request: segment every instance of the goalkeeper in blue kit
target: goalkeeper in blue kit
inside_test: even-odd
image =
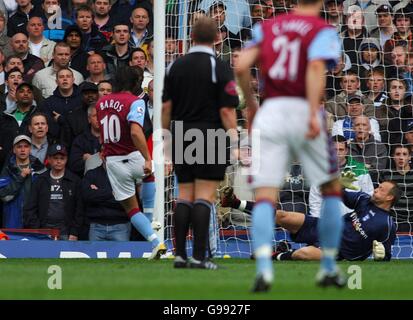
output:
[[[391,260],[391,248],[396,236],[396,227],[390,214],[390,210],[400,197],[400,191],[396,183],[392,181],[384,181],[376,188],[372,196],[362,192],[350,192],[343,189],[343,201],[346,206],[354,210],[343,216],[344,228],[337,260],[366,260],[372,253],[375,260]],[[279,243],[273,253],[273,259],[278,260],[321,260],[321,253],[317,230],[319,218],[295,212],[278,211],[276,217],[277,225],[289,231],[293,240],[298,243],[305,243],[309,245],[296,250],[291,249],[288,243],[284,241]],[[251,209],[253,202],[238,200],[229,188],[221,201],[221,205],[228,206],[247,212]],[[355,179],[354,174],[347,172],[342,176],[342,185],[346,188],[352,188],[351,184]]]

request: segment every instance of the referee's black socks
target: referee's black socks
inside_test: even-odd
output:
[[[181,257],[186,260],[187,259],[186,246],[186,239],[189,229],[191,218],[191,211],[193,208],[193,203],[183,200],[177,200],[176,205],[174,216],[174,227],[175,239],[176,243],[175,246],[176,250],[175,255]]]
[[[211,208],[211,203],[202,199],[198,199],[194,201],[192,210],[191,211],[191,221],[193,232],[193,258],[199,261],[205,261],[209,234],[209,228]]]

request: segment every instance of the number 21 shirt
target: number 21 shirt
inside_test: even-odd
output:
[[[267,98],[284,96],[301,97],[306,97],[306,70],[309,62],[315,60],[324,60],[329,68],[334,67],[337,63],[341,53],[341,46],[339,38],[335,29],[331,26],[325,23],[323,19],[316,17],[291,14],[278,16],[273,20],[269,20],[257,25],[253,28],[252,39],[246,47],[259,46],[260,50],[259,62],[260,64],[261,79],[264,85],[264,97]]]

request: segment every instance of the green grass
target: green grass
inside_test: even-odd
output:
[[[221,269],[214,271],[207,270],[173,269],[171,260],[149,261],[142,259],[91,259],[0,259],[0,299],[161,299],[309,299],[413,299],[413,261],[409,260],[380,263],[372,261],[349,263],[340,263],[341,269],[346,272],[350,265],[357,264],[362,268],[362,290],[357,290],[328,288],[323,290],[314,286],[314,277],[318,267],[318,262],[284,262],[275,264],[276,281],[270,293],[257,295],[249,293],[254,276],[255,265],[253,261],[238,259],[216,259]],[[59,265],[62,269],[62,290],[50,290],[47,286],[50,275],[47,271],[50,265]]]

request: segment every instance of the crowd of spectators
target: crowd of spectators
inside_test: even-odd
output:
[[[411,232],[413,224],[412,204],[413,194],[410,188],[410,155],[403,165],[397,166],[395,148],[403,147],[410,153],[412,149],[411,124],[413,119],[412,88],[413,75],[412,71],[413,53],[412,49],[413,1],[399,1],[325,0],[323,15],[328,22],[335,27],[342,41],[342,56],[338,65],[328,71],[324,101],[324,108],[327,118],[327,128],[333,136],[344,138],[352,161],[363,166],[370,177],[372,184],[370,191],[382,181],[394,177],[402,191],[402,200],[392,211],[400,232]],[[251,25],[247,28],[239,22],[239,29],[226,33],[216,45],[216,52],[225,60],[236,63],[234,57],[240,43],[245,44],[251,36],[254,23],[271,18],[275,15],[287,12],[294,7],[296,1],[256,1],[250,4]],[[312,214],[311,209],[315,207],[309,189],[314,190],[301,181],[305,175],[295,165],[286,176],[286,183],[281,193],[281,205],[288,208],[304,205],[299,211]],[[223,28],[228,27],[231,23],[226,20],[232,10],[241,13],[240,7],[235,7],[231,1],[218,1],[216,7],[202,13],[212,15]],[[256,72],[252,69],[253,87],[255,87]],[[258,87],[257,96],[261,99]]]
[[[118,68],[127,65],[144,70],[143,87],[134,93],[145,100],[148,106],[145,126],[145,133],[148,139],[152,132],[152,104],[150,94],[153,90],[153,24],[152,1],[146,0],[127,1],[121,0],[74,0],[70,1],[48,0],[0,0],[0,170],[1,228],[58,229],[62,240],[127,240],[138,237],[131,232],[131,226],[121,207],[114,199],[103,161],[100,157],[101,148],[99,126],[96,115],[96,103],[99,97],[112,93],[112,76]]]
[[[106,175],[105,165],[100,158],[99,128],[94,107],[99,97],[112,91],[111,79],[117,68],[127,65],[143,69],[142,91],[136,92],[147,104],[145,135],[149,138],[151,134],[153,83],[153,0],[0,0],[0,198],[2,203],[1,226],[5,228],[59,228],[62,239],[125,240],[131,237],[131,228],[118,203],[114,201]],[[394,212],[400,231],[412,231],[413,217],[413,195],[410,184],[413,169],[410,163],[413,146],[413,115],[412,104],[413,82],[413,1],[324,0],[324,14],[326,20],[335,27],[342,39],[343,53],[340,63],[327,73],[325,107],[331,133],[345,137],[347,154],[364,165],[374,185],[390,177],[397,181],[403,192],[402,200]],[[292,10],[295,0],[198,0],[186,1],[166,0],[166,66],[190,47],[191,24],[202,15],[212,16],[218,24],[215,51],[218,57],[234,66],[239,49],[250,40],[254,24]],[[308,214],[310,186],[306,185],[298,163],[287,176],[281,198],[285,206],[291,205]],[[251,73],[256,94],[260,95],[259,71],[255,68]],[[244,102],[240,95],[239,118],[240,127],[245,126]]]

